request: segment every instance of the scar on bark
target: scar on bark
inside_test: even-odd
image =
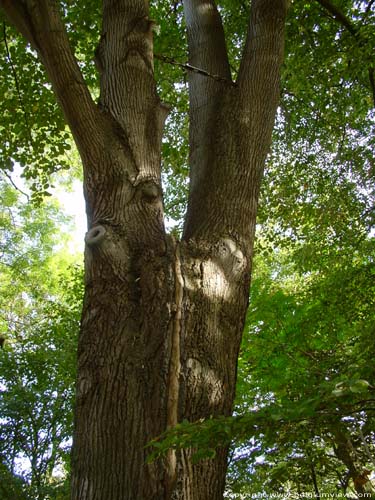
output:
[[[97,225],[93,227],[86,233],[85,237],[85,241],[87,245],[93,247],[93,246],[97,246],[102,242],[104,238],[106,233],[106,229],[101,225]]]
[[[167,410],[167,427],[168,429],[176,425],[178,421],[179,380],[180,372],[180,343],[182,312],[182,303],[184,283],[181,270],[181,259],[179,243],[176,241],[174,270],[175,278],[175,313],[172,326],[171,347],[171,351],[169,369]],[[176,451],[171,448],[168,452],[166,460],[166,468],[167,472],[166,479],[166,488],[168,499],[171,495],[176,478]]]

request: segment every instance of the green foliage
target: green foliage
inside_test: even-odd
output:
[[[39,201],[45,195],[50,184],[50,175],[54,172],[69,167],[69,158],[65,155],[71,148],[70,136],[60,110],[36,53],[28,48],[25,43],[13,29],[1,22],[3,43],[0,44],[0,71],[2,75],[0,82],[0,111],[2,118],[0,129],[0,169],[8,172],[12,172],[16,164],[22,165],[24,178],[30,181],[35,200]]]
[[[38,208],[22,203],[17,192],[2,181],[0,194],[3,210],[0,226],[2,261],[0,268],[1,296],[0,303],[0,335],[5,341],[0,354],[0,447],[2,483],[12,499],[36,499],[63,498],[60,493],[68,499],[65,479],[69,469],[69,456],[72,427],[73,390],[75,375],[75,355],[82,294],[82,270],[70,264],[72,260],[60,253],[64,239],[59,228],[63,220],[55,204],[45,203]],[[60,242],[60,249],[55,245]]]

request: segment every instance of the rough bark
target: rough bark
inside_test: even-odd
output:
[[[73,55],[54,0],[0,0],[0,4],[11,21],[39,52],[82,156],[88,223],[85,254],[85,295],[78,355],[77,397],[72,468],[72,500],[220,500],[223,495],[226,467],[226,450],[220,450],[215,459],[192,465],[189,450],[177,455],[171,451],[164,461],[147,464],[145,444],[182,418],[192,420],[231,413],[235,389],[237,356],[247,307],[258,196],[265,158],[269,147],[279,92],[279,73],[282,55],[286,0],[254,0],[243,60],[237,82],[232,82],[220,17],[213,0],[184,0],[191,64],[219,76],[220,80],[193,73],[190,78],[190,153],[191,181],[188,210],[181,242],[175,242],[165,233],[160,175],[160,145],[166,109],[157,96],[153,72],[152,26],[146,0],[103,0],[102,34],[95,57],[102,85],[99,105],[93,104]]]

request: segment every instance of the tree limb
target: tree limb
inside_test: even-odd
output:
[[[256,80],[253,75],[260,74],[260,65],[267,64],[270,68],[278,65],[274,63],[282,60],[283,54],[283,38],[284,26],[288,5],[287,0],[254,0],[252,4],[246,42],[238,77],[238,84],[243,87],[248,87],[249,82]],[[263,60],[264,53],[268,53],[267,61]],[[267,71],[263,69],[263,72],[268,79]]]
[[[92,146],[97,128],[97,110],[85,83],[71,48],[60,14],[57,2],[49,0],[22,1],[18,0],[0,0],[0,6],[3,10],[7,18],[26,39],[38,53],[43,63],[56,95],[71,129],[78,147],[82,152]]]
[[[253,0],[251,9],[246,42],[237,80],[242,106],[243,124],[253,128],[254,140],[261,140],[268,152],[275,115],[280,96],[280,70],[283,59],[285,22],[288,5],[288,0]],[[265,130],[270,131],[267,137],[256,128],[256,123],[262,123]]]
[[[320,5],[332,15],[334,19],[347,29],[353,36],[357,37],[357,31],[355,27],[352,23],[339,8],[335,5],[329,0],[316,0]]]
[[[220,15],[219,14],[214,0],[184,0],[184,9],[187,28],[189,52],[189,63],[194,66],[202,69],[212,74],[216,74],[223,78],[230,79],[230,71],[224,33]]]
[[[195,197],[196,189],[199,191],[203,178],[210,167],[210,161],[209,142],[206,137],[213,129],[218,107],[223,98],[223,93],[232,83],[230,68],[228,58],[222,21],[214,0],[183,0],[184,10],[186,20],[190,68],[198,68],[203,71],[189,71],[188,75],[190,102],[189,110],[190,122],[189,126],[190,156],[190,201]],[[207,78],[207,74],[216,75],[215,79]]]
[[[2,8],[5,13],[7,18],[12,25],[14,25],[17,29],[27,40],[33,47],[33,48],[37,49],[37,43],[34,37],[32,24],[28,14],[27,9],[25,3],[21,0],[0,0],[0,8]]]
[[[333,18],[343,26],[353,36],[359,41],[360,40],[359,33],[356,27],[344,13],[335,5],[329,0],[316,0],[323,8],[331,14]],[[374,105],[375,105],[375,89],[374,72],[374,68],[368,68],[369,81]],[[374,0],[371,0],[367,6],[365,14],[367,15],[370,10]]]

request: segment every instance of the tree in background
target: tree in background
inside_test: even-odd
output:
[[[146,464],[146,443],[184,418],[192,421],[232,413],[237,359],[246,312],[259,189],[279,96],[279,83],[286,4],[282,1],[255,0],[249,13],[248,3],[222,1],[219,11],[213,1],[185,0],[184,5],[190,64],[178,63],[184,52],[184,28],[180,3],[158,2],[150,15],[147,1],[103,1],[99,46],[97,2],[85,2],[85,9],[77,2],[61,3],[61,12],[55,1],[1,1],[2,10],[31,45],[26,51],[19,41],[4,47],[12,68],[37,68],[37,75],[26,71],[13,94],[4,90],[7,122],[3,155],[28,164],[24,174],[37,181],[42,168],[42,192],[51,164],[38,164],[44,150],[56,156],[66,148],[66,132],[60,116],[35,59],[38,53],[78,146],[84,169],[84,184],[89,228],[85,241],[85,296],[78,356],[77,402],[73,462],[72,499],[160,498],[211,499],[222,498],[226,467],[227,447],[217,450],[211,461],[192,462],[192,450],[169,451],[165,459]],[[300,181],[310,181],[306,167],[320,147],[344,158],[356,153],[367,169],[370,147],[362,140],[369,122],[368,110],[374,87],[371,55],[371,4],[344,2],[340,9],[326,1],[318,3],[295,2],[288,25],[287,65],[283,77],[282,99],[275,140],[302,153],[290,167]],[[188,70],[190,135],[189,162],[183,137],[176,139],[176,127],[184,131],[187,120],[174,110],[166,122],[166,133],[162,141],[163,124],[169,111],[156,94],[156,88],[182,106],[184,102],[183,81],[166,88],[176,74],[155,63],[158,78],[155,84],[153,30],[158,23],[162,26],[155,59]],[[176,179],[189,168],[189,198],[181,240],[173,240],[164,230],[160,159],[163,151],[164,178],[170,181],[165,199],[170,215],[181,215],[181,201],[171,199],[178,189]],[[94,50],[100,91],[98,105],[92,100],[99,95],[90,55]],[[34,102],[18,104],[20,94],[30,96],[29,88],[37,90]],[[40,119],[45,95],[49,117]],[[291,198],[298,202],[294,182],[289,182]],[[20,114],[22,125],[13,126],[15,108]],[[350,175],[360,174],[356,160]],[[327,176],[317,176],[323,190]],[[30,116],[36,114],[35,126],[30,125]],[[164,55],[174,47],[173,59]],[[269,185],[277,194],[278,184]],[[227,33],[225,44],[222,19]]]
[[[3,211],[0,223],[1,264],[0,335],[3,341],[0,359],[0,414],[1,498],[12,500],[59,498],[68,485],[66,473],[69,468],[68,458],[72,433],[72,409],[75,367],[75,349],[81,305],[81,271],[72,267],[72,258],[63,253],[64,236],[61,227],[69,227],[55,204],[50,202],[37,208],[26,201],[22,202],[21,197],[14,188],[1,181],[0,199]]]

